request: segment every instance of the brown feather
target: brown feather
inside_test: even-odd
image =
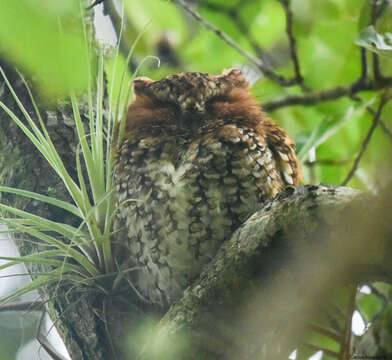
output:
[[[182,292],[199,273],[204,265],[213,257],[223,241],[248,217],[266,201],[274,197],[287,186],[297,185],[300,177],[300,169],[293,140],[263,112],[254,96],[250,93],[248,84],[239,70],[230,69],[217,76],[200,73],[186,73],[175,75],[156,81],[146,78],[137,78],[134,83],[135,99],[128,110],[124,140],[116,151],[114,173],[118,203],[116,227],[127,231],[125,239],[121,239],[120,255],[126,263],[130,257],[141,271],[131,275],[139,292],[151,302],[165,307],[181,296]]]

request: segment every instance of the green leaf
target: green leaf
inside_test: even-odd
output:
[[[356,44],[380,55],[384,55],[392,58],[392,33],[388,32],[381,34],[377,33],[373,26],[368,26],[361,31],[356,41],[355,42]]]
[[[82,244],[79,244],[74,242],[70,244],[66,244],[54,237],[46,234],[44,232],[31,227],[16,223],[8,222],[4,219],[0,219],[11,229],[15,228],[24,232],[43,241],[44,243],[49,244],[63,251],[64,256],[68,256],[80,264],[86,271],[92,275],[98,275],[99,271],[88,255],[92,252]],[[4,205],[0,204],[0,208],[1,208],[16,215],[27,219],[34,222],[37,226],[42,228],[47,231],[55,231],[64,236],[70,240],[74,240],[74,238],[79,238],[82,233],[80,230],[66,224],[59,223],[45,219],[41,217]],[[85,255],[72,247],[76,244],[81,250],[85,250]]]
[[[79,209],[75,206],[71,204],[61,200],[48,196],[20,189],[17,189],[8,187],[0,186],[0,192],[4,192],[11,193],[22,196],[37,200],[56,206],[65,210],[79,217],[82,217]]]
[[[71,177],[66,169],[51,140],[42,121],[41,120],[41,125],[43,128],[43,134],[41,131],[32,119],[14,90],[12,86],[9,82],[2,68],[0,66],[0,72],[6,82],[7,86],[21,111],[33,131],[30,130],[5,104],[0,101],[0,106],[12,119],[25,134],[29,138],[60,177],[77,205],[82,210],[84,209],[83,204],[83,198],[80,190]],[[40,118],[39,113],[37,113],[38,117]]]
[[[25,0],[2,0],[0,4],[0,51],[13,62],[35,76],[40,86],[42,94],[48,98],[54,95],[64,96],[70,88],[81,91],[87,84],[88,77],[87,70],[88,55],[84,43],[82,34],[82,17],[80,13],[79,0],[70,0],[50,3],[46,0],[37,0],[33,1]]]
[[[301,149],[298,154],[299,159],[303,161],[307,158],[309,150],[312,148],[317,148],[324,143],[333,135],[339,131],[345,123],[354,118],[362,114],[366,109],[369,106],[373,103],[375,99],[371,99],[371,100],[362,104],[356,108],[354,106],[350,106],[343,117],[336,121],[331,121],[325,120],[320,122],[314,129],[306,142]]]
[[[363,294],[359,294],[357,302],[359,309],[361,313],[365,318],[366,321],[369,322],[373,321],[375,315],[381,310],[383,306],[383,302],[382,301],[379,297],[374,294],[367,295]]]
[[[66,272],[74,272],[85,277],[89,275],[82,267],[68,263],[64,261],[64,252],[59,250],[47,250],[37,253],[28,255],[21,257],[10,257],[0,256],[0,260],[7,260],[7,263],[0,265],[0,271],[17,264],[33,263],[36,264],[43,264],[58,267],[56,268],[61,268]]]
[[[74,275],[72,276],[65,276],[61,273],[62,269],[58,268],[45,274],[40,275],[25,286],[9,295],[0,299],[0,306],[10,302],[15,299],[22,295],[38,289],[43,286],[52,283],[59,282],[62,280],[69,280],[73,282],[79,281],[80,277]]]
[[[67,238],[72,238],[77,232],[78,238],[84,236],[83,232],[78,229],[67,224],[52,221],[25,211],[14,208],[0,203],[0,209],[32,222],[34,224],[38,226],[38,227],[47,231],[53,231]],[[4,218],[1,219],[4,221]]]

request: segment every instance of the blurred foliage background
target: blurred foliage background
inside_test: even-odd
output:
[[[160,68],[148,62],[140,70],[140,74],[156,79],[181,71],[194,71],[220,73],[223,68],[240,67],[253,80],[252,93],[263,103],[288,95],[301,93],[301,86],[284,87],[258,73],[256,68],[234,49],[229,46],[219,37],[199,24],[181,8],[168,1],[145,0],[145,1],[124,1],[125,11],[132,30],[125,33],[130,43],[140,31],[145,31],[136,49],[136,62],[149,54],[155,54],[162,59]],[[357,80],[361,74],[360,49],[355,43],[361,30],[369,24],[370,1],[352,0],[293,0],[290,5],[293,12],[293,26],[301,70],[307,88],[312,91],[322,90],[348,84]],[[299,153],[312,134],[323,141],[315,141],[316,147],[310,147],[315,156],[309,164],[309,154],[303,154],[305,183],[322,183],[339,185],[345,178],[372,122],[372,116],[365,108],[345,96],[335,101],[323,102],[309,106],[284,107],[270,114],[296,141]],[[201,15],[237,42],[242,48],[255,54],[266,54],[265,60],[277,69],[279,73],[290,79],[294,74],[285,27],[285,13],[281,3],[275,0],[242,0],[229,1],[209,0],[195,2]],[[380,128],[375,131],[374,137],[360,164],[360,168],[350,185],[357,188],[374,190],[374,186],[382,180],[379,175],[385,155],[391,153],[392,147],[391,136]],[[381,59],[384,74],[392,74],[392,59]],[[375,93],[367,92],[360,95],[362,103],[375,100]],[[384,111],[385,119],[390,117],[392,108],[390,104]],[[392,18],[388,25],[391,32]],[[320,129],[315,135],[315,129]]]
[[[14,65],[37,82],[41,100],[50,106],[66,96],[71,88],[79,93],[87,92],[87,66],[94,66],[94,61],[89,58],[87,48],[103,48],[106,54],[107,84],[113,84],[114,93],[119,91],[121,78],[111,79],[113,64],[127,69],[127,79],[137,70],[137,75],[158,79],[170,74],[186,71],[208,72],[218,74],[225,68],[240,67],[252,83],[252,92],[268,109],[268,104],[291,95],[303,96],[330,89],[334,90],[354,84],[363,74],[364,62],[358,42],[372,51],[366,50],[367,76],[372,79],[375,60],[384,80],[392,75],[392,4],[388,1],[358,0],[197,0],[185,2],[198,12],[204,19],[229,36],[242,49],[250,53],[275,72],[287,79],[294,79],[299,74],[303,80],[289,86],[263,75],[259,68],[215,33],[198,21],[179,3],[165,0],[105,0],[85,13],[87,4],[78,0],[6,0],[0,2],[0,58]],[[358,167],[348,186],[375,192],[390,180],[390,163],[392,151],[392,103],[385,105],[378,125],[373,132],[369,132],[374,121],[374,113],[385,85],[374,90],[358,92],[355,96],[338,96],[332,101],[316,101],[310,105],[280,106],[267,113],[295,139],[302,163],[305,183],[340,185],[347,177],[358,155],[363,151]],[[331,322],[329,326],[343,332],[347,317],[357,316],[356,326],[360,328],[353,336],[363,336],[374,321],[391,308],[391,287],[378,283],[364,288],[356,294],[357,301],[354,308],[340,314],[339,321]],[[311,335],[315,345],[306,355],[324,359],[334,358],[333,353],[339,353],[339,341],[325,334]],[[1,315],[0,339],[15,339],[14,328],[10,329],[9,324],[20,320],[5,313]],[[292,17],[291,35],[295,38],[295,51],[298,57],[299,73],[295,71],[287,28],[288,8]],[[98,42],[90,43],[85,40],[88,27],[81,20],[92,21],[92,13]],[[115,44],[121,32],[120,54],[115,58]],[[372,25],[375,34],[373,38],[362,30]],[[0,356],[0,360],[14,358],[5,351]],[[131,47],[135,45],[129,65],[126,60]],[[338,307],[349,300],[342,295]],[[332,352],[324,351],[324,357],[316,350],[325,348]],[[3,296],[9,289],[4,285],[0,291]],[[25,336],[32,337],[30,324]],[[160,66],[155,58],[145,58],[151,55],[159,57]],[[0,154],[0,162],[5,160],[6,154]],[[7,340],[2,349],[13,344]],[[368,135],[370,144],[363,145]]]

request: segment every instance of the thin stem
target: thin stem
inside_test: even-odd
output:
[[[377,112],[374,117],[372,124],[365,138],[362,143],[361,149],[359,153],[354,161],[354,163],[350,171],[345,179],[342,183],[341,186],[345,186],[352,179],[356,172],[358,168],[360,162],[368,146],[376,128],[378,126],[383,108],[387,102],[384,98],[381,98],[380,104],[378,108]]]
[[[382,80],[384,77],[382,74],[380,67],[379,57],[378,54],[374,53],[372,54],[373,60],[373,72],[375,80],[378,81]]]
[[[246,38],[252,48],[259,58],[269,67],[275,61],[272,57],[272,55],[267,53],[257,42],[255,38],[252,35],[249,30],[249,23],[243,20],[238,9],[239,6],[243,6],[245,4],[240,3],[235,6],[227,6],[220,4],[215,3],[211,3],[205,0],[202,5],[203,7],[212,11],[223,13],[229,17],[237,28]]]
[[[384,120],[383,122],[381,119],[379,123],[381,128],[384,132],[390,139],[392,142],[392,132],[387,126],[384,122]]]
[[[364,80],[367,79],[368,75],[368,67],[367,60],[366,49],[365,48],[361,48],[360,50],[361,60],[361,73],[360,80]]]
[[[172,0],[193,16],[197,21],[201,23],[204,27],[213,32],[234,49],[254,65],[267,77],[277,82],[282,86],[291,86],[297,83],[295,79],[287,79],[280,75],[276,73],[271,69],[260,59],[256,57],[240,47],[236,42],[225,33],[221,30],[205,19],[195,10],[190,7],[184,0]]]
[[[373,0],[372,3],[371,19],[371,23],[374,27],[375,26],[378,20],[382,15],[387,5],[387,1],[383,0],[381,4],[376,0]],[[373,74],[376,81],[382,81],[384,78],[381,71],[380,65],[379,58],[378,54],[374,53],[372,54],[373,62]]]
[[[290,0],[279,0],[281,3],[284,9],[286,17],[286,31],[289,42],[290,50],[290,55],[294,66],[295,78],[298,84],[302,84],[304,79],[301,73],[298,55],[297,48],[296,39],[294,35],[293,26],[293,14],[290,5]]]
[[[390,139],[392,142],[392,131],[390,130],[382,119],[380,117],[379,124],[381,128],[384,132]],[[376,113],[376,109],[375,111],[372,107],[368,106],[367,109],[368,112],[374,116]]]
[[[317,92],[313,92],[302,95],[290,95],[280,99],[267,102],[261,105],[267,111],[272,111],[282,107],[298,105],[313,105],[321,102],[339,99],[346,96],[351,97],[355,94],[360,92],[374,90],[378,90],[392,86],[392,77],[384,78],[380,81],[375,81],[367,79],[363,80],[359,80],[347,86],[338,86],[334,88]]]

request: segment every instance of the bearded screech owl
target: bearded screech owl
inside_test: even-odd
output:
[[[116,152],[114,170],[117,198],[117,221],[126,231],[128,256],[134,258],[140,270],[136,272],[135,285],[139,292],[151,303],[164,307],[181,297],[185,289],[200,272],[203,266],[213,258],[223,241],[241,224],[265,202],[274,197],[286,187],[298,185],[300,170],[293,142],[285,132],[263,113],[256,99],[251,95],[247,81],[238,69],[230,69],[217,76],[197,72],[173,75],[158,81],[143,77],[134,79],[135,100],[128,109],[125,134]]]

